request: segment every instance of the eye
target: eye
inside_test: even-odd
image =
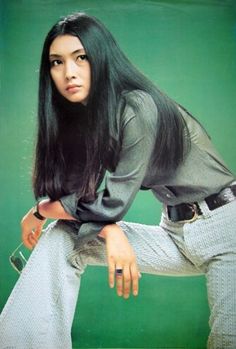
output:
[[[50,61],[50,67],[58,66],[58,65],[62,64],[62,61],[58,59],[57,59]]]
[[[82,55],[77,56],[77,60],[82,61],[88,60],[88,58],[86,54],[82,54]]]

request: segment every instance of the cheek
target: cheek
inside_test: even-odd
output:
[[[59,76],[57,75],[59,74],[51,73],[51,76],[52,80],[57,88],[58,89],[60,89],[61,85],[61,80]]]

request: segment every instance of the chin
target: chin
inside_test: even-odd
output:
[[[74,98],[72,95],[71,97],[67,98],[69,97],[65,97],[69,102],[76,103],[80,103],[86,105],[87,103],[87,98],[78,97],[74,96]]]

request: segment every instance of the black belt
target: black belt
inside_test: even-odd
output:
[[[190,222],[195,220],[198,216],[202,214],[199,204],[197,202],[193,203],[184,203],[173,206],[167,206],[167,215],[169,219],[174,222],[178,222],[183,221]],[[219,193],[210,195],[204,199],[209,209],[212,210],[227,204],[232,201],[236,199],[236,185],[232,185],[232,186],[222,189]]]

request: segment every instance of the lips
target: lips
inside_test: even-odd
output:
[[[66,89],[68,92],[74,92],[78,90],[81,86],[82,85],[71,84],[67,86]]]

